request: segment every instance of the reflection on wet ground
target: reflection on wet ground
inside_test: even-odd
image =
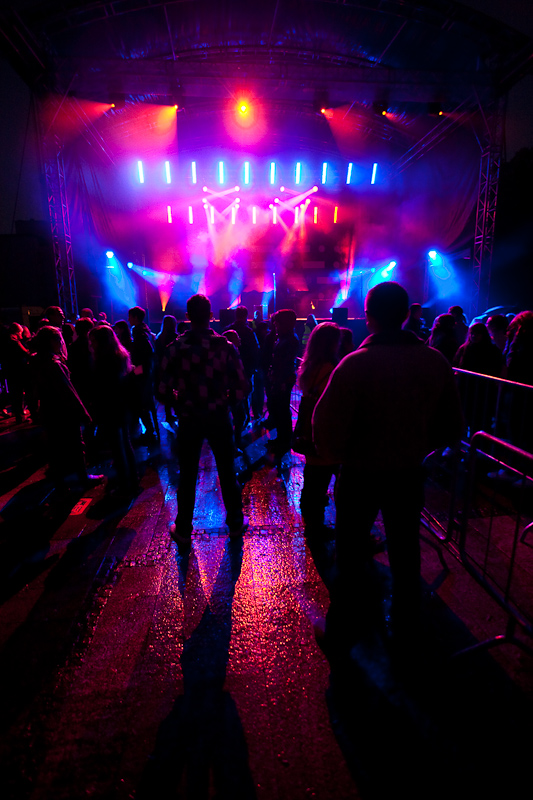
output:
[[[31,471],[0,498],[1,534],[4,552],[0,615],[4,796],[15,798],[140,797],[227,798],[358,798],[490,796],[509,796],[529,757],[529,685],[485,652],[467,661],[449,661],[450,654],[472,639],[473,620],[489,613],[466,576],[452,572],[453,587],[426,597],[427,628],[423,648],[408,672],[394,670],[384,628],[354,645],[348,661],[329,663],[319,646],[329,602],[328,588],[334,576],[334,544],[331,538],[307,543],[299,513],[303,463],[298,455],[287,456],[280,476],[269,462],[259,436],[238,461],[244,483],[243,496],[251,526],[240,541],[229,540],[213,458],[205,447],[202,456],[191,552],[180,554],[167,533],[175,514],[178,467],[172,452],[175,434],[163,426],[161,446],[136,451],[143,472],[141,493],[130,505],[109,504],[100,486],[83,495],[92,500],[81,513],[73,513],[74,499],[49,496],[43,470]],[[386,553],[376,559],[376,571],[385,602],[390,588]],[[439,566],[434,552],[423,544],[424,578],[431,583]],[[335,521],[332,500],[326,520]],[[522,656],[523,673],[533,662]]]

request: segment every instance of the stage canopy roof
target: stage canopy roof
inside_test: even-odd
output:
[[[18,0],[1,4],[0,21],[3,52],[32,88],[97,100],[156,101],[174,100],[190,113],[228,99],[242,88],[261,100],[292,111],[315,112],[319,106],[349,106],[356,115],[373,104],[398,112],[405,108],[438,104],[448,111],[473,98],[483,103],[495,94],[502,94],[532,68],[533,41],[526,35],[464,4],[447,0],[416,1],[400,0],[266,0],[256,4],[245,0],[118,0],[111,2],[72,0]]]

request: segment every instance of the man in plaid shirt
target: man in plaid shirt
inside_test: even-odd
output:
[[[191,323],[191,329],[177,338],[168,348],[162,362],[163,376],[160,392],[164,394],[172,392],[176,398],[176,408],[179,420],[178,435],[178,448],[180,467],[180,480],[177,494],[178,510],[176,521],[170,528],[171,537],[180,545],[190,545],[200,453],[204,439],[208,441],[215,458],[230,536],[240,536],[249,522],[243,516],[241,490],[235,475],[233,430],[228,404],[238,402],[246,396],[249,386],[239,354],[232,344],[209,328],[211,305],[209,299],[202,295],[193,295],[187,302],[187,314]]]

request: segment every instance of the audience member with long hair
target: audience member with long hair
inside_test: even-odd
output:
[[[80,484],[85,485],[92,479],[103,476],[88,476],[84,456],[84,444],[80,427],[91,422],[91,417],[83,404],[70,379],[69,371],[66,365],[66,349],[62,335],[58,328],[51,326],[44,326],[39,330],[34,339],[35,355],[32,360],[32,375],[34,376],[39,420],[45,429],[50,475],[57,488],[64,488],[66,478],[72,474],[76,474]]]
[[[332,322],[325,322],[318,325],[311,331],[301,365],[298,372],[298,384],[304,396],[310,396],[316,402],[326,387],[330,375],[338,362],[338,353],[341,340],[341,330],[337,324]],[[306,456],[303,478],[303,485],[300,502],[300,506],[305,525],[306,535],[312,536],[320,533],[324,525],[324,514],[328,501],[328,489],[330,481],[338,466],[321,457],[316,452]]]
[[[500,377],[504,364],[503,355],[499,349],[492,341],[488,330],[485,324],[480,322],[472,325],[469,329],[466,341],[458,349],[454,358],[454,366],[473,372]]]
[[[131,363],[129,354],[119,341],[112,328],[107,325],[99,325],[89,332],[89,342],[94,358],[93,381],[93,405],[95,421],[98,427],[98,433],[109,445],[116,474],[117,490],[120,494],[133,494],[137,491],[138,480],[134,454],[129,435],[129,419],[128,396],[131,386],[129,380],[131,373]]]
[[[177,321],[175,317],[171,315],[165,315],[163,318],[160,331],[156,338],[154,346],[155,354],[155,366],[154,385],[156,389],[158,388],[162,377],[162,363],[166,348],[175,341],[178,335],[177,330]],[[165,418],[168,423],[172,423],[175,421],[172,412],[172,397],[167,395],[161,398],[165,411]]]

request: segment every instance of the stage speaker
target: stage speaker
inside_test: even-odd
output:
[[[219,316],[221,330],[230,325],[234,323],[235,319],[235,310],[231,308],[225,308],[223,309],[219,309]]]
[[[348,319],[348,308],[338,307],[340,308],[333,308],[332,317],[331,316],[332,321],[342,327],[347,327]]]

